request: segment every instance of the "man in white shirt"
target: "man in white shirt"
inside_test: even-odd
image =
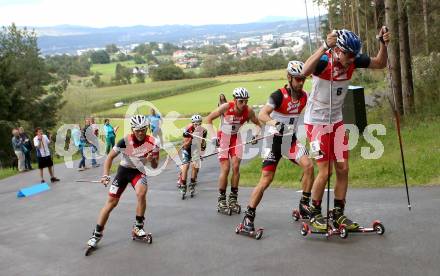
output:
[[[50,179],[52,183],[60,180],[54,176],[53,169],[53,162],[51,156],[50,150],[49,148],[50,140],[47,136],[43,134],[42,128],[37,127],[35,131],[36,135],[33,140],[37,155],[38,166],[40,171],[41,183],[44,183],[45,181],[43,178],[43,169],[47,167],[51,177]]]

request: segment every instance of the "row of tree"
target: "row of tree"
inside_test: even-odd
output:
[[[210,56],[205,59],[202,65],[201,77],[212,77],[220,75],[225,75],[241,73],[246,72],[252,72],[285,68],[287,64],[289,59],[298,59],[295,57],[291,57],[287,59],[281,54],[277,54],[272,56],[267,55],[260,58],[258,57],[251,57],[243,60],[239,59],[227,59],[221,60],[215,56]]]
[[[440,2],[435,0],[317,0],[313,0],[316,4],[328,10],[328,16],[321,21],[321,31],[323,39],[330,30],[343,28],[350,29],[361,36],[363,43],[363,51],[371,55],[376,55],[379,45],[376,38],[379,29],[384,25],[388,27],[392,35],[392,39],[388,49],[393,88],[396,94],[397,109],[401,115],[415,113],[415,104],[413,72],[412,67],[413,57],[419,55],[428,55],[432,52],[438,52],[440,48]]]
[[[19,29],[14,25],[0,29],[0,159],[7,160],[13,153],[11,147],[11,129],[20,125],[28,129],[32,129],[38,126],[45,128],[45,129],[54,127],[57,122],[57,113],[59,109],[63,104],[62,95],[67,86],[67,81],[51,73],[43,58],[41,57],[37,44],[36,34],[25,29]]]

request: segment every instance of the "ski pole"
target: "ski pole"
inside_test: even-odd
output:
[[[331,155],[332,157],[331,148],[331,140],[330,138],[332,134],[333,130],[333,126],[331,125],[332,109],[332,105],[333,83],[333,74],[334,66],[333,68],[334,61],[333,52],[331,48],[330,51],[331,55],[330,74],[330,91],[329,95],[330,99],[329,106],[329,120],[328,118],[329,127],[331,127],[331,131],[329,133],[327,157],[328,157],[328,169],[327,190],[327,211],[326,228],[328,232],[329,227],[330,209],[330,186],[331,164]],[[328,234],[327,237],[328,239]]]
[[[106,187],[109,185],[107,184],[102,183],[100,180],[85,180],[81,179],[79,180],[75,180],[75,182],[90,183],[100,183],[104,185]]]
[[[199,139],[204,140],[208,142],[211,142],[209,139],[196,135],[192,133],[186,132],[187,134],[191,136]]]
[[[391,72],[391,66],[388,54],[388,51],[387,53],[387,61],[388,77],[390,85],[390,89],[392,93],[393,97],[393,99],[394,105],[391,101],[389,97],[388,98],[389,103],[390,103],[395,118],[398,137],[400,149],[400,152],[402,163],[404,178],[406,191],[408,207],[409,211],[411,211],[412,206],[411,206],[408,186],[407,179],[405,162],[404,157],[403,144],[401,135],[400,120],[400,115],[397,108],[396,94],[394,88],[394,84]],[[379,39],[384,45],[386,48],[385,42],[382,35]],[[384,27],[386,32],[388,31],[388,27]]]
[[[81,179],[79,180],[75,180],[75,182],[79,182],[90,183],[101,183],[101,181],[99,180],[85,180]]]
[[[206,158],[211,156],[216,155],[222,152],[227,151],[234,148],[252,143],[269,137],[274,135],[275,134],[271,134],[269,135],[263,136],[256,139],[252,139],[244,143],[237,145],[224,149],[220,149],[219,151],[203,156],[198,157],[185,162],[183,162],[178,166],[184,165],[191,162],[205,159]]]

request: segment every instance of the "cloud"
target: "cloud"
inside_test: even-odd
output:
[[[268,3],[253,1],[224,0],[220,1],[195,0],[177,1],[151,1],[127,0],[121,1],[109,0],[105,1],[81,0],[42,0],[40,1],[22,1],[17,4],[0,4],[0,25],[8,25],[14,22],[20,26],[48,26],[66,24],[100,27],[111,26],[151,25],[182,24],[200,25],[209,24],[231,24],[253,22],[267,16],[280,16],[305,17],[304,0],[272,0]],[[312,7],[309,3],[309,13]]]

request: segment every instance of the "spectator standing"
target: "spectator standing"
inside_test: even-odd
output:
[[[29,136],[26,134],[23,127],[19,127],[19,134],[23,141],[23,150],[25,157],[25,170],[32,170],[31,159],[32,143],[30,140]]]
[[[37,155],[38,165],[40,171],[41,183],[44,183],[45,181],[43,177],[43,169],[47,167],[51,178],[50,179],[52,183],[60,180],[54,176],[53,169],[53,162],[49,148],[50,140],[43,132],[41,128],[37,127],[35,131],[35,136],[33,140]]]
[[[84,149],[88,147],[89,147],[92,155],[92,167],[99,167],[99,166],[96,161],[95,155],[96,149],[93,144],[93,143],[97,143],[97,136],[94,134],[96,133],[93,129],[92,122],[91,118],[86,118],[84,127],[82,130],[82,140],[83,138],[85,143],[84,145]]]
[[[227,103],[227,101],[226,96],[222,93],[220,94],[219,95],[219,99],[218,106],[223,105],[221,104]]]
[[[78,171],[83,171],[85,168],[86,170],[85,162],[84,147],[86,143],[85,144],[85,140],[81,133],[81,129],[79,125],[76,125],[72,130],[72,137],[75,145],[79,150],[81,155],[81,159],[78,167]]]
[[[91,117],[90,120],[92,132],[91,150],[92,154],[92,167],[97,168],[95,167],[99,167],[99,165],[96,160],[96,153],[98,152],[99,155],[98,147],[99,145],[99,138],[98,140],[99,134],[99,129],[95,121],[94,117]]]
[[[18,161],[18,168],[19,172],[23,172],[25,169],[25,156],[23,151],[24,145],[23,146],[23,141],[19,134],[19,130],[16,128],[15,127],[12,131],[12,136],[13,134],[12,141],[12,146],[15,153],[17,157]]]
[[[150,113],[150,114],[148,117],[148,119],[150,123],[150,127],[152,132],[152,136],[156,138],[156,139],[160,139],[160,146],[164,145],[163,144],[163,138],[161,128],[161,123],[162,119],[160,114],[155,112],[157,111],[153,108],[151,108]]]
[[[106,154],[108,154],[115,144],[116,133],[118,129],[118,126],[115,128],[110,124],[109,119],[105,119],[104,122],[104,129],[106,144]]]

